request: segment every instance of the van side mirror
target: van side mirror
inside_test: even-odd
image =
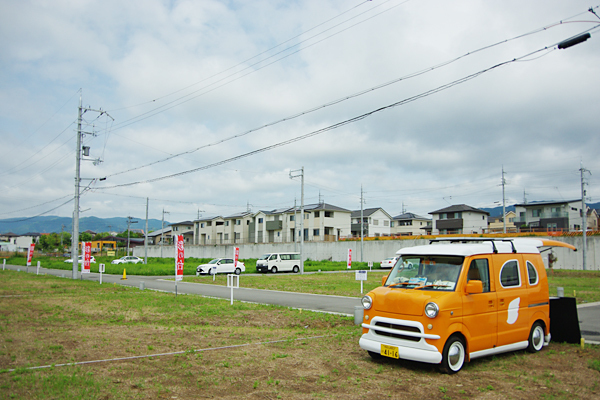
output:
[[[480,280],[469,280],[466,286],[466,293],[469,294],[474,294],[483,293],[483,288],[482,281]]]
[[[389,272],[388,274],[382,277],[382,285],[383,287],[389,275]]]

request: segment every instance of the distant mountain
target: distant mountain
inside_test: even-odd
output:
[[[48,216],[40,216],[31,218],[18,218],[4,219],[0,220],[0,233],[6,233],[11,232],[16,234],[35,233],[46,233],[61,232],[61,230],[68,232],[72,232],[72,218],[68,217]],[[98,233],[111,231],[122,232],[127,230],[127,218],[123,217],[105,218],[92,217],[81,217],[79,221],[79,232],[90,230]],[[162,220],[148,219],[148,230],[153,231],[161,229]],[[137,218],[133,220],[139,222],[135,224],[131,224],[130,229],[145,229],[145,218]],[[170,222],[164,220],[164,227],[168,226]]]

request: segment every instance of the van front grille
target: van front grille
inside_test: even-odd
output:
[[[421,337],[408,336],[401,333],[406,332],[411,332],[420,334],[422,333],[419,328],[411,326],[401,325],[389,323],[379,321],[374,324],[377,326],[395,330],[397,332],[391,333],[386,331],[382,331],[375,329],[376,334],[414,342],[419,342],[421,339]]]

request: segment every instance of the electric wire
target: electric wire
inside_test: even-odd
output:
[[[238,63],[226,69],[194,83],[170,93],[145,102],[130,106],[127,106],[110,110],[108,111],[117,111],[136,107],[156,102],[157,101],[171,96],[189,88],[197,85],[229,71],[254,59],[298,38],[305,34],[314,30],[321,26],[326,24],[371,1],[372,0],[366,0],[351,8],[317,25],[270,48]]]
[[[398,107],[443,91],[476,78],[487,72],[512,63],[538,53],[552,50],[552,48],[545,47],[508,61],[499,63],[493,66],[479,71],[435,88],[382,107],[373,110],[355,117],[337,123],[275,144],[258,149],[221,161],[185,171],[160,177],[134,182],[102,187],[96,189],[109,189],[135,185],[145,183],[150,183],[181,176],[215,167],[244,158],[264,152],[309,138],[344,126],[367,118],[372,115],[391,108]]]
[[[311,113],[343,102],[406,80],[420,76],[427,73],[452,64],[464,58],[506,43],[515,40],[544,31],[550,28],[558,26],[565,23],[561,21],[523,34],[488,45],[435,65],[403,76],[395,79],[329,102],[260,126],[229,137],[212,142],[198,147],[194,149],[184,151],[156,161],[126,170],[107,175],[107,177],[111,177],[137,170],[170,160],[187,154],[191,154],[200,150],[220,144],[230,140],[245,136],[249,134]],[[531,60],[521,60],[524,61],[533,61]]]

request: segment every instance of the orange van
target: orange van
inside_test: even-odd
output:
[[[362,298],[364,313],[362,327],[364,331],[358,344],[374,358],[387,357],[439,364],[441,371],[452,374],[458,372],[471,359],[509,351],[525,349],[531,352],[540,351],[550,340],[549,297],[547,277],[539,248],[556,246],[577,249],[571,245],[554,240],[532,239],[451,238],[432,240],[429,245],[404,248],[397,252],[400,258],[387,277],[383,277],[382,286],[375,289]]]

